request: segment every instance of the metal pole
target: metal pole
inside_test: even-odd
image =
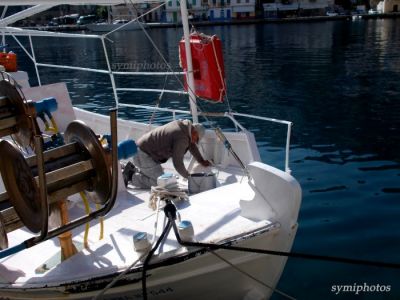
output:
[[[189,101],[193,120],[194,124],[198,122],[198,115],[196,101],[196,97],[194,93],[195,90],[194,79],[191,48],[190,47],[190,33],[188,19],[187,5],[186,0],[180,0],[181,12],[182,23],[184,35],[185,43],[185,49],[187,65],[187,71],[186,76],[188,85]]]
[[[35,243],[42,241],[47,237],[48,231],[48,225],[49,211],[47,197],[47,188],[45,170],[44,164],[43,145],[43,137],[40,135],[35,135],[34,139],[35,145],[35,150],[36,154],[38,171],[39,181],[39,191],[41,207],[42,215],[42,219],[41,234],[35,239]]]
[[[114,96],[115,100],[115,107],[118,108],[119,102],[116,87],[114,76],[112,71],[111,66],[108,55],[108,53],[105,42],[105,38],[103,35],[101,38],[103,49],[105,55],[107,66],[107,67],[111,82]]]
[[[3,19],[4,18],[8,8],[8,6],[4,6],[3,9],[0,19]]]
[[[4,18],[8,8],[8,6],[4,6],[1,17],[0,18],[1,19],[3,19]],[[5,33],[3,30],[2,41],[2,45],[5,46]],[[3,51],[5,52],[5,47]]]
[[[289,167],[289,158],[290,144],[291,130],[292,124],[291,122],[288,124],[287,135],[285,159],[285,172],[288,172],[286,173],[291,174],[291,171]]]
[[[33,61],[35,68],[38,81],[38,85],[40,86],[42,85],[41,82],[36,59],[34,49],[31,35],[29,35],[30,46],[31,48]]]

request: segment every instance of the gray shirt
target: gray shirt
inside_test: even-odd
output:
[[[144,135],[137,141],[137,145],[140,149],[151,157],[155,162],[164,163],[170,158],[172,158],[174,167],[179,174],[184,177],[187,178],[189,174],[184,165],[183,160],[185,153],[189,150],[198,162],[202,162],[204,160],[199,151],[195,143],[191,143],[191,136],[190,132],[191,124],[190,120],[176,120],[152,130]]]

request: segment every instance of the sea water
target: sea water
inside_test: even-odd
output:
[[[200,104],[203,110],[227,110],[293,121],[290,160],[290,169],[303,188],[303,198],[299,218],[299,227],[292,251],[296,252],[400,263],[400,49],[400,19],[379,19],[364,21],[342,21],[209,27],[197,29],[208,34],[216,34],[222,39],[228,92],[226,104]],[[400,299],[400,270],[290,258],[277,288],[298,299]],[[116,71],[166,71],[170,68],[180,72],[177,46],[182,34],[181,29],[149,29],[149,35],[170,65],[166,63],[142,32],[120,32],[109,36],[113,43],[106,41],[111,68]],[[60,80],[66,82],[75,105],[94,111],[104,113],[114,105],[109,75],[40,67],[42,84]],[[40,63],[70,64],[86,68],[107,67],[100,42],[93,40],[34,38],[35,54]],[[286,127],[257,120],[238,119],[255,134],[263,161],[283,168]],[[123,92],[119,94],[121,103],[141,104],[188,109],[186,97],[176,95]],[[166,89],[181,88],[182,78],[160,76],[155,79],[141,76],[115,77],[118,87],[136,87]],[[120,116],[148,122],[153,116],[143,110],[120,109]],[[28,70],[31,76],[36,75],[27,55],[10,45],[19,56],[19,68]],[[157,122],[166,120],[166,116],[157,113]],[[275,293],[272,299],[285,299]],[[28,40],[21,41],[28,46]]]

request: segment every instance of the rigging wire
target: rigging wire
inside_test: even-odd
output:
[[[138,22],[139,27],[140,27],[147,38],[158,54],[162,60],[166,65],[168,69],[172,74],[183,89],[186,88],[184,84],[173,69],[171,65],[166,59],[159,48],[158,48],[156,44],[144,27],[141,22]],[[195,103],[198,108],[198,111],[201,112],[205,111],[204,107],[201,102],[197,102],[189,96],[189,101]],[[212,129],[216,129],[215,128],[210,121],[206,115],[202,115],[205,119],[207,123],[212,125],[210,125]],[[188,90],[189,90],[195,94],[191,87],[187,86]],[[140,15],[142,16],[137,17],[137,20],[141,19],[144,15]],[[130,0],[131,4],[133,2]],[[203,99],[199,97],[200,99],[205,100]]]
[[[166,65],[169,70],[173,73],[173,75],[181,86],[185,89],[185,87],[182,81],[177,75],[174,71],[172,67],[166,59],[159,48],[157,46],[154,41],[150,36],[141,23],[142,22],[138,22],[139,28],[140,26],[143,32],[150,42],[154,48]],[[192,99],[189,92],[189,101],[192,101],[196,106],[199,112],[205,111],[203,106],[201,102],[196,103],[195,99]],[[202,115],[211,128],[215,131],[216,131],[220,128],[214,126],[213,124],[206,115]],[[195,94],[192,89],[191,87],[187,86],[188,90],[189,89]],[[247,175],[248,173],[245,167],[243,169]],[[238,162],[240,166],[242,164],[239,158]],[[136,19],[142,18],[142,16],[140,16]],[[231,152],[234,152],[233,148]]]
[[[159,107],[164,94],[164,90],[165,90],[168,78],[168,75],[166,75],[164,81],[163,87],[161,92],[155,104],[155,107]],[[155,118],[157,112],[154,110],[151,115],[149,120],[149,124],[150,126],[153,122]]]
[[[211,251],[211,255],[212,254],[218,258],[226,263],[234,269],[241,273],[242,274],[248,277],[254,281],[275,292],[288,299],[292,300],[296,300],[297,299],[293,297],[284,292],[281,291],[281,290],[274,288],[262,281],[245,271],[235,265],[214,251]]]
[[[177,81],[181,86],[184,90],[185,87],[181,79],[177,75],[174,71],[172,67],[166,59],[154,41],[150,36],[144,27],[141,22],[137,21],[142,18],[143,18],[144,14],[142,14],[135,19],[138,23],[139,26],[158,54],[164,62],[169,70],[173,73],[173,75]],[[202,109],[205,107],[200,102],[196,102],[196,99],[192,99],[190,92],[189,95],[189,101],[193,102],[197,108],[200,113],[206,110]],[[216,131],[220,128],[214,126],[213,124],[206,115],[202,115],[211,128]],[[213,43],[214,54],[217,61],[218,67],[221,77],[222,77],[221,71],[216,54],[214,45]],[[226,96],[228,107],[228,112],[232,112],[228,97],[226,92],[225,98]],[[153,121],[156,112],[154,111],[150,120]],[[190,86],[186,87],[195,95],[195,93]],[[226,91],[226,83],[227,82],[223,81],[225,89]],[[247,175],[248,173],[246,169],[247,168],[243,168],[243,169]],[[133,0],[129,0],[133,7],[135,8],[132,1]],[[241,166],[242,164],[240,158],[238,161]],[[233,148],[231,152],[234,152]],[[165,81],[164,86],[165,88]]]
[[[175,72],[170,64],[166,59],[154,41],[148,33],[141,22],[138,21],[146,15],[160,8],[161,6],[166,5],[166,1],[164,3],[149,11],[136,17],[135,19],[127,23],[130,23],[136,21],[151,44],[154,48],[169,70],[173,75],[181,87],[181,88],[185,89],[185,85]],[[193,102],[197,107],[197,108],[200,113],[205,111],[203,104],[200,102],[196,102],[196,99],[192,99],[189,92],[189,101]],[[202,116],[213,130],[217,129],[216,128],[206,115],[203,114]],[[226,91],[225,99],[227,100],[228,112],[232,112],[232,111],[228,96]],[[187,89],[191,91],[195,96],[195,93],[190,86],[187,86]],[[133,0],[129,0],[132,6],[136,11],[138,13],[132,1]],[[227,81],[223,80],[223,84],[227,92],[226,86],[226,82]],[[220,67],[216,56],[218,67],[220,71]],[[205,99],[197,97],[205,102],[207,99]],[[215,49],[213,43],[214,54],[216,57]],[[195,28],[192,23],[192,28]],[[220,73],[221,77],[223,75]]]
[[[146,15],[156,10],[168,2],[164,2],[164,3],[149,11],[139,16],[120,27],[102,36],[105,37],[111,33],[127,25],[128,24],[136,21],[139,26],[142,30],[145,35],[156,51],[173,75],[182,88],[185,89],[185,86],[182,81],[174,71],[171,65],[166,59],[154,41],[148,33],[141,22],[138,21]],[[191,93],[189,93],[189,99],[196,107],[196,108],[200,113],[205,111],[203,104],[200,102],[196,102],[196,98],[192,99]],[[210,127],[215,131],[220,128],[214,126],[213,124],[205,114],[202,115]],[[195,94],[191,86],[187,86],[187,89],[191,91],[194,96]],[[131,0],[129,1],[135,10],[136,8]],[[248,173],[246,168],[242,168],[247,175]],[[228,107],[230,113],[231,111],[228,99]],[[239,165],[242,165],[240,158],[238,161]],[[235,152],[234,151],[231,147],[231,152]],[[205,100],[200,97],[197,98]],[[239,156],[236,155],[235,159]],[[221,68],[218,66],[219,70]],[[225,86],[225,81],[224,84]],[[155,111],[153,114],[154,115]]]

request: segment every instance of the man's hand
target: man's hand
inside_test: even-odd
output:
[[[207,160],[202,160],[204,161],[200,162],[201,165],[205,167],[211,166],[211,162]]]

